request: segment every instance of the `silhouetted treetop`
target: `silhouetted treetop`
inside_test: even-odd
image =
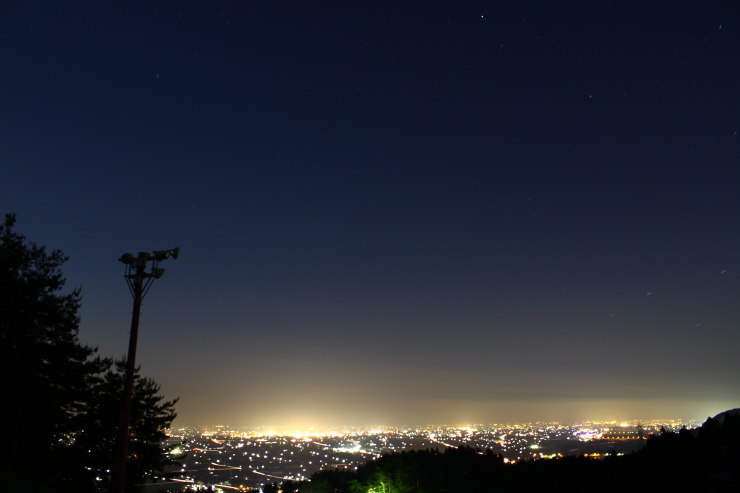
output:
[[[67,442],[74,425],[74,418],[84,397],[87,376],[98,369],[98,361],[90,359],[96,350],[78,341],[80,289],[65,293],[61,291],[66,283],[60,268],[68,258],[59,250],[48,251],[14,231],[15,214],[6,214],[4,223],[0,227],[0,348],[0,385],[7,405],[0,406],[0,421],[5,425],[0,428],[0,465],[5,470],[23,471],[32,475],[41,475],[49,470],[51,456],[55,448]]]
[[[78,340],[80,303],[81,297],[79,288],[64,293],[65,279],[60,268],[69,258],[59,250],[48,251],[15,231],[16,214],[6,214],[0,229],[0,390],[4,398],[0,410],[0,481],[3,491],[64,492],[82,493],[105,490],[114,459],[123,387],[123,362],[96,357],[96,349],[83,344]],[[137,376],[132,411],[132,441],[130,466],[127,471],[128,491],[134,491],[140,484],[173,462],[161,444],[165,438],[164,431],[175,417],[174,406],[177,400],[165,401],[156,382],[148,378]]]

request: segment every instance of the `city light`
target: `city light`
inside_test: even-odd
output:
[[[697,427],[699,422],[673,419],[668,420],[638,420],[622,423],[586,422],[569,425],[558,423],[540,423],[452,426],[435,426],[408,428],[382,427],[345,430],[311,430],[310,434],[303,432],[281,434],[273,430],[220,427],[171,430],[170,434],[185,442],[182,478],[204,485],[240,484],[252,488],[259,488],[269,482],[306,481],[318,470],[355,470],[367,462],[385,454],[410,450],[425,450],[467,447],[483,452],[487,450],[501,455],[505,464],[514,464],[522,460],[544,460],[576,454],[598,460],[615,450],[618,455],[635,450],[643,445],[632,432],[640,427],[648,436],[659,433],[661,428],[677,430],[684,426]],[[627,435],[604,438],[616,430]]]

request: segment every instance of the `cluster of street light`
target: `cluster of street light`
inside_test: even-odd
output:
[[[480,450],[490,450],[503,456],[505,462],[550,457],[577,450],[597,454],[615,445],[595,439],[604,431],[615,428],[637,429],[638,422],[628,423],[583,423],[576,425],[564,425],[556,423],[540,423],[520,425],[497,425],[466,427],[430,427],[407,429],[391,428],[337,432],[323,435],[270,436],[250,431],[219,428],[214,430],[198,429],[172,430],[172,434],[182,437],[186,454],[179,472],[180,480],[205,485],[214,484],[227,489],[258,488],[266,483],[308,480],[313,473],[323,469],[356,469],[368,461],[386,454],[406,450],[420,450],[467,446]],[[675,421],[641,422],[640,427],[646,435],[659,432],[660,428],[677,429],[682,426],[693,427],[699,423]]]

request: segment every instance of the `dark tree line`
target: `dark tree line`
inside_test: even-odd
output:
[[[7,214],[0,228],[0,390],[4,399],[0,409],[0,481],[5,492],[67,492],[106,491],[115,455],[125,368],[124,362],[98,356],[97,349],[80,343],[78,335],[81,294],[79,287],[64,293],[65,281],[60,267],[69,259],[61,250],[48,251],[14,231],[15,214]],[[177,400],[165,401],[155,380],[136,375],[127,474],[127,491],[136,491],[139,485],[174,462],[161,446],[165,430],[176,416],[174,406]]]

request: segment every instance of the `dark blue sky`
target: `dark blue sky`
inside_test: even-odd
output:
[[[71,285],[83,288],[81,339],[111,356],[126,352],[131,304],[119,255],[181,246],[182,252],[144,300],[138,360],[169,396],[180,396],[178,425],[214,424],[294,426],[356,424],[448,423],[667,417],[702,418],[739,405],[740,180],[740,6],[733,1],[583,2],[197,2],[27,1],[0,7],[0,210],[18,212],[18,229],[31,239],[71,255],[65,271]]]

